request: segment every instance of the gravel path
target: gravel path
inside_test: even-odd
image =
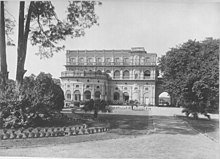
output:
[[[186,123],[179,119],[173,116],[173,114],[176,114],[181,110],[177,109],[172,109],[174,110],[152,108],[150,111],[151,119],[154,124],[154,132],[148,135],[133,136],[123,138],[94,141],[66,144],[39,147],[25,148],[0,149],[0,156],[17,156],[22,157],[26,156],[31,157],[67,157],[76,158],[81,157],[85,158],[89,157],[96,158],[137,158],[158,159],[162,159],[166,158],[171,159],[218,159],[219,157],[217,151],[219,145],[203,135],[191,129]]]

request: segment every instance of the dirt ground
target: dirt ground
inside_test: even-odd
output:
[[[159,108],[153,107],[146,111],[117,110],[114,114],[125,114],[127,117],[122,120],[116,119],[112,127],[112,130],[122,130],[128,132],[135,130],[143,133],[125,134],[127,133],[118,134],[114,137],[106,138],[102,140],[89,140],[85,142],[62,144],[63,143],[37,146],[21,148],[17,147],[8,149],[0,148],[0,156],[38,157],[57,157],[86,158],[90,157],[95,158],[137,158],[158,159],[162,159],[166,158],[171,159],[218,159],[219,157],[218,151],[219,143],[196,131],[183,120],[173,115],[181,114],[181,110],[177,108]],[[115,134],[115,132],[107,132],[109,133],[98,134],[104,136],[109,136]],[[129,117],[133,116],[137,120],[130,124]],[[138,125],[144,124],[140,127],[135,126],[136,121]],[[150,123],[152,127],[149,132],[148,127]],[[146,125],[139,120],[148,122]],[[89,135],[91,139],[94,136]]]

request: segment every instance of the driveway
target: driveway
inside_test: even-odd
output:
[[[122,138],[110,139],[94,141],[90,141],[78,143],[74,143],[54,145],[48,145],[39,147],[21,148],[4,149],[0,149],[0,156],[39,157],[67,157],[76,158],[81,157],[85,158],[89,157],[96,158],[137,158],[158,159],[162,159],[166,158],[171,159],[218,159],[218,144],[212,140],[192,129],[187,123],[173,115],[181,112],[180,109],[173,108],[169,108],[165,109],[152,107],[149,111],[135,111],[127,110],[125,114],[133,114],[137,115],[139,113],[143,116],[149,113],[150,117],[148,121],[153,126],[149,134],[135,135],[129,135]],[[108,133],[104,134],[108,136]]]

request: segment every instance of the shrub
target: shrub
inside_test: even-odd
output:
[[[32,126],[40,126],[44,123],[51,120],[55,115],[61,111],[64,105],[64,94],[61,88],[53,82],[52,76],[49,74],[41,73],[36,77],[33,75],[24,78],[22,86],[18,94],[15,90],[15,82],[11,81],[5,86],[4,94],[0,94],[0,105],[2,112],[0,115],[3,120],[3,126],[9,128],[27,127]]]
[[[75,101],[74,103],[74,107],[75,106],[79,107],[80,106],[80,102],[79,101]]]

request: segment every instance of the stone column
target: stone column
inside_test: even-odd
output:
[[[120,79],[123,79],[123,70],[120,70]]]

